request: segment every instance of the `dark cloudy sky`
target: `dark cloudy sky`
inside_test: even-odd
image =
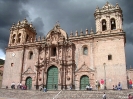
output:
[[[5,48],[7,47],[9,36],[9,30],[12,24],[22,20],[26,17],[30,23],[31,21],[35,27],[37,31],[38,35],[42,36],[47,34],[50,29],[52,29],[56,22],[58,20],[60,24],[63,29],[64,29],[69,35],[71,31],[75,32],[76,30],[80,31],[81,29],[85,31],[86,28],[91,29],[91,27],[95,30],[94,12],[97,6],[102,7],[108,1],[104,0],[0,0],[0,58],[4,59],[5,57]],[[131,64],[133,68],[133,9],[133,0],[108,0],[111,4],[115,5],[117,3],[119,4],[123,11],[123,15],[124,19],[123,24],[124,31],[126,32],[126,44],[125,48],[126,54],[126,60],[128,68]]]

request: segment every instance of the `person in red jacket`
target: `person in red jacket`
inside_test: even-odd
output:
[[[132,95],[130,93],[128,96],[128,99],[133,99]]]
[[[102,78],[100,82],[101,89],[104,89],[104,80]]]
[[[130,78],[129,83],[129,89],[132,89],[132,80]]]

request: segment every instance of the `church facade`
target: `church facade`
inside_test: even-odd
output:
[[[68,89],[71,87],[76,90],[82,90],[86,89],[86,85],[90,84],[94,89],[96,80],[100,82],[102,78],[104,81],[104,86],[108,89],[112,89],[112,86],[118,84],[118,82],[121,82],[123,89],[127,89],[126,61],[125,60],[125,33],[122,26],[123,22],[123,16],[122,11],[118,4],[114,6],[107,2],[101,9],[97,7],[94,14],[96,26],[96,33],[94,33],[92,29],[89,32],[87,28],[84,33],[83,31],[80,32],[76,31],[75,33],[70,33],[70,36],[62,29],[58,23],[49,31],[45,37],[40,37],[36,38],[36,31],[33,27],[33,25],[28,23],[29,22],[25,19],[17,24],[13,24],[10,30],[10,34],[8,47],[6,49],[6,55],[4,69],[3,80],[2,87],[10,86],[12,82],[18,83],[19,82],[26,85],[28,89],[37,89],[43,85],[49,90],[54,90],[55,88],[59,90],[62,89]]]

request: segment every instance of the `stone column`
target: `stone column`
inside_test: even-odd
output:
[[[107,30],[110,31],[111,29],[110,20],[110,16],[107,16],[107,20],[105,21],[107,21],[106,26],[107,24]]]
[[[94,43],[90,42],[90,67],[93,68],[94,67],[93,62],[93,44]]]
[[[9,45],[12,44],[12,37],[13,31],[10,32],[9,44]]]

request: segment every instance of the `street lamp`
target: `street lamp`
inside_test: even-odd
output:
[[[105,69],[106,63],[103,63],[104,69],[104,88],[106,91],[106,70]]]

